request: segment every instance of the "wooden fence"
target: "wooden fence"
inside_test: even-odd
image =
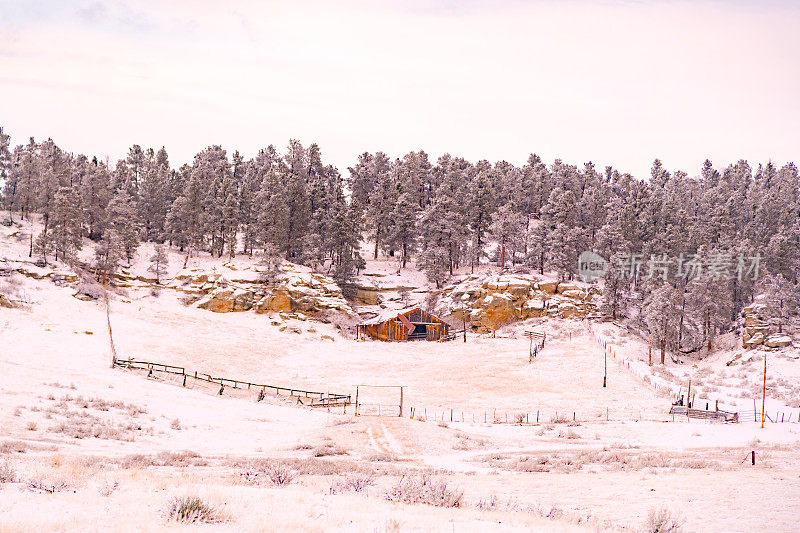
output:
[[[737,412],[733,412],[721,410],[711,410],[688,408],[685,406],[673,405],[670,410],[670,414],[674,416],[683,416],[690,418],[730,422],[734,423],[739,422],[739,415]]]
[[[187,387],[187,379],[221,386],[217,394],[222,395],[227,387],[239,391],[249,391],[255,394],[259,394],[259,399],[263,399],[268,392],[277,396],[283,395],[297,398],[299,402],[312,407],[345,407],[351,403],[351,395],[346,395],[326,392],[310,391],[302,389],[255,383],[244,380],[216,377],[209,374],[196,371],[188,371],[183,367],[154,362],[137,360],[130,358],[126,360],[120,359],[114,359],[114,366],[131,370],[146,370],[149,376],[153,376],[157,373],[175,376],[180,382],[183,387]]]

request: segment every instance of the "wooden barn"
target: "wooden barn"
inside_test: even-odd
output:
[[[442,320],[422,310],[418,307],[402,310],[386,311],[358,325],[358,334],[360,338],[368,336],[378,340],[387,341],[403,341],[420,340],[437,341],[447,337],[451,326]]]

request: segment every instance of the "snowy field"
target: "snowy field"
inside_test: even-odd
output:
[[[174,497],[198,496],[215,508],[216,521],[207,529],[233,531],[504,531],[643,530],[651,511],[663,506],[690,531],[795,531],[800,505],[800,424],[725,424],[677,420],[668,415],[673,387],[683,387],[689,376],[706,396],[733,408],[752,408],[760,360],[726,367],[739,350],[732,346],[700,362],[669,363],[655,374],[646,366],[646,345],[613,325],[573,321],[534,321],[501,329],[496,338],[474,336],[445,343],[383,343],[345,338],[331,324],[281,319],[251,312],[213,313],[181,304],[182,293],[145,284],[114,294],[109,305],[118,355],[179,365],[221,376],[291,387],[351,394],[359,384],[404,385],[404,418],[309,410],[272,397],[262,402],[146,378],[143,374],[111,369],[103,303],[73,298],[74,289],[14,273],[0,279],[0,292],[29,302],[18,309],[0,309],[0,482],[0,531],[180,530],[190,528],[166,520]],[[404,479],[421,471],[463,496],[458,508],[388,501]],[[798,412],[794,390],[798,378],[796,354],[788,349],[769,358],[775,360],[767,411]],[[0,227],[0,260],[28,262],[25,227]],[[522,330],[535,327],[548,333],[548,345],[531,364]],[[608,359],[608,387],[602,388],[604,354],[594,335],[613,341],[616,357]],[[143,245],[131,272],[143,276],[151,250]],[[193,268],[218,269],[223,261],[202,257],[189,259]],[[176,275],[185,257],[175,252],[170,256],[170,276]],[[283,484],[266,478],[283,470],[294,478]],[[413,270],[402,281],[418,287],[422,279]],[[367,272],[391,269],[386,262],[368,265]],[[750,465],[750,451],[756,450],[756,466]]]

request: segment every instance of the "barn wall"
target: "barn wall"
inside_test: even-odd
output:
[[[367,334],[376,339],[384,341],[408,341],[409,330],[403,323],[396,319],[392,319],[379,324],[365,326],[365,330]],[[415,309],[402,314],[412,323],[431,323],[426,326],[427,340],[432,341],[436,341],[447,335],[450,325],[438,318],[420,309]]]

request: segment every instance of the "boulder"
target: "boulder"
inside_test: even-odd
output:
[[[276,289],[269,295],[265,296],[255,304],[255,309],[257,313],[266,313],[271,311],[276,312],[292,312],[292,301],[288,293],[285,289]]]
[[[549,294],[556,294],[557,288],[559,284],[557,281],[543,281],[539,282],[535,285],[535,289],[545,292]]]
[[[558,307],[558,316],[561,318],[570,318],[574,316],[583,316],[585,313],[577,307],[574,303],[570,302],[562,302]]]
[[[568,291],[582,291],[582,289],[576,285],[567,283],[559,283],[557,286],[557,294],[563,294]]]
[[[515,308],[512,295],[508,293],[498,293],[488,295],[479,302],[479,308],[473,310],[470,314],[470,320],[472,327],[476,329],[480,332],[490,332],[495,330],[502,324],[514,319],[519,318],[521,313]]]
[[[365,287],[357,287],[355,293],[354,300],[358,303],[364,305],[378,305],[380,298],[379,290],[377,288]]]
[[[743,348],[751,348],[762,344],[765,339],[765,335],[761,332],[756,332],[751,336],[747,336],[747,335],[743,337]]]
[[[197,306],[198,308],[205,309],[215,312],[225,312],[244,311],[252,309],[255,297],[252,291],[240,289],[222,288],[213,291],[205,297],[201,299]]]
[[[566,290],[562,292],[559,285],[559,293],[568,298],[574,299],[581,300],[587,295],[583,290],[579,289],[574,289]]]
[[[764,345],[771,348],[786,347],[792,345],[792,340],[789,336],[781,335],[773,335],[764,340]]]

